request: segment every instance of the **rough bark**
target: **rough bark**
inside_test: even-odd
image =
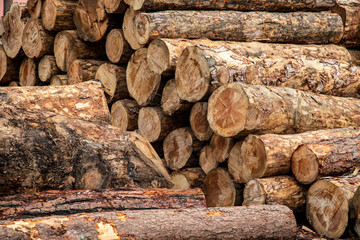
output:
[[[349,206],[354,194],[360,183],[360,175],[356,176],[350,176],[335,178],[327,177],[315,182],[309,189],[307,194],[306,215],[309,222],[318,234],[324,235],[330,238],[340,238],[343,234],[349,222]]]
[[[43,5],[41,12],[42,24],[44,28],[50,31],[56,31],[69,30],[76,29],[73,19],[74,12],[78,1],[74,0],[46,0]]]
[[[335,0],[322,0],[318,1],[314,0],[310,1],[294,1],[282,0],[274,2],[273,1],[263,0],[238,1],[234,0],[225,2],[221,2],[210,0],[205,1],[187,0],[178,0],[169,2],[165,0],[128,0],[128,4],[135,10],[154,11],[160,11],[165,9],[170,10],[172,9],[177,10],[191,10],[195,9],[202,10],[225,10],[248,11],[272,11],[277,12],[300,11],[322,11],[329,10],[336,5]]]
[[[327,12],[305,12],[283,13],[257,12],[219,11],[161,11],[163,12],[141,13],[134,19],[135,36],[139,44],[146,44],[157,38],[207,38],[215,40],[246,41],[274,42],[283,43],[315,43],[320,44],[337,43],[341,40],[343,33],[343,25],[340,15]],[[311,27],[306,23],[312,22]]]
[[[63,72],[57,67],[55,57],[52,55],[46,55],[41,58],[41,59],[38,66],[38,71],[39,79],[43,82],[50,82],[50,81],[52,77],[61,73]]]
[[[49,85],[68,85],[68,76],[66,75],[56,75],[52,77],[50,81]]]
[[[360,126],[360,111],[358,107],[360,103],[359,99],[331,96],[287,88],[251,85],[235,82],[220,87],[213,92],[208,102],[208,119],[210,126],[216,134],[226,137],[245,135],[248,133],[260,134],[269,133],[288,133],[301,132],[328,128],[328,129],[354,126]]]
[[[44,29],[41,23],[41,20],[37,19],[30,19],[26,24],[23,31],[22,40],[22,48],[25,54],[30,58],[39,58],[47,54],[51,56],[54,52],[53,49],[54,39],[55,37],[53,33],[51,33]]]
[[[0,237],[4,239],[9,238],[28,239],[32,233],[36,233],[44,239],[63,238],[73,239],[82,236],[86,239],[92,239],[96,238],[103,239],[131,239],[192,239],[262,239],[266,240],[275,239],[282,239],[286,240],[295,239],[297,230],[295,218],[291,210],[284,206],[252,206],[248,207],[204,208],[165,210],[164,209],[135,211],[129,210],[104,213],[86,213],[59,217],[37,218],[29,220],[7,221],[3,221],[0,226]]]
[[[304,90],[310,90],[314,92],[332,95],[352,97],[359,97],[360,81],[360,67],[354,65],[354,61],[350,52],[343,47],[331,45],[322,46],[310,45],[274,44],[252,42],[254,43],[217,42],[206,40],[193,41],[195,46],[186,48],[180,56],[176,68],[175,80],[179,96],[183,99],[192,102],[198,101],[206,97],[220,85],[230,82],[245,82],[251,84],[289,87]]]
[[[176,112],[188,112],[192,106],[190,103],[187,103],[181,100],[178,94],[176,89],[175,80],[171,79],[166,82],[166,83],[163,89],[161,97],[161,106],[164,113],[171,116],[172,115]]]
[[[244,200],[243,205],[257,205],[261,204],[278,205],[284,205],[297,212],[304,212],[306,204],[306,197],[307,187],[303,186],[298,183],[294,177],[286,176],[277,176],[275,177],[263,178],[249,181],[245,186],[244,191]]]
[[[105,92],[109,103],[118,100],[128,98],[130,97],[127,87],[126,80],[126,68],[123,66],[118,66],[113,64],[105,63],[104,63],[97,69],[96,73],[95,78],[101,81],[105,88]]]
[[[206,204],[204,195],[200,189],[177,190],[163,189],[147,189],[122,188],[114,190],[110,189],[98,191],[84,190],[77,190],[61,191],[55,190],[31,194],[21,194],[10,196],[0,198],[0,219],[4,220],[50,216],[81,213],[86,212],[103,212],[124,210],[129,209],[133,210],[156,209],[173,209],[184,208],[205,207]]]
[[[104,61],[85,59],[78,59],[74,61],[73,61],[70,66],[67,73],[68,77],[68,84],[74,84],[78,83],[95,79],[96,73],[99,67],[106,62]]]
[[[227,171],[222,168],[217,168],[210,171],[205,178],[203,190],[206,198],[207,207],[219,207],[232,206],[242,204],[238,200],[243,197],[239,195],[243,193],[237,189],[233,181]]]
[[[28,0],[27,3],[27,7],[29,14],[31,18],[36,19],[40,18],[42,6],[42,0]]]
[[[100,123],[110,123],[110,115],[101,84],[99,82],[91,81],[71,86],[40,86],[16,88],[2,87],[0,88],[1,98],[1,103],[11,105],[25,111],[28,109],[35,109],[43,111],[47,111],[57,113],[67,117],[83,119],[83,120]]]
[[[128,131],[133,131],[137,129],[138,129],[138,117],[140,108],[136,102],[137,101],[126,99],[122,99],[124,100],[119,100],[112,104],[111,109],[111,124],[116,127],[120,128],[121,130]]]
[[[206,175],[205,174],[201,168],[185,168],[177,171],[175,171],[171,174],[173,186],[172,189],[183,189],[198,188],[202,188],[203,186]]]
[[[134,27],[134,20],[136,16],[140,13],[140,11],[136,11],[131,8],[128,8],[125,13],[124,16],[122,28],[124,33],[124,36],[127,42],[128,42],[132,49],[136,50],[143,47],[143,44],[139,44],[135,36]]]
[[[54,45],[54,55],[56,59],[56,62],[59,68],[63,71],[67,71],[73,61],[77,59],[106,59],[105,49],[103,45],[99,43],[95,43],[85,42],[81,40],[75,30],[66,30],[58,33],[55,38]]]
[[[28,14],[27,8],[22,5],[18,3],[12,4],[10,9],[3,18],[4,29],[4,33],[2,34],[2,38],[1,40],[5,51],[8,57],[14,58],[22,53],[21,49],[22,45],[22,37],[25,24],[27,20]]]
[[[106,44],[105,46],[108,59],[113,63],[127,63],[129,60],[134,51],[132,49],[128,42],[124,39],[123,35],[123,31],[120,29],[112,29],[109,33],[106,38]]]
[[[225,161],[229,156],[229,153],[233,146],[233,139],[231,138],[225,138],[216,134],[213,134],[210,141],[210,146],[212,150],[214,158],[216,159],[216,161],[220,163]]]
[[[207,113],[208,103],[206,102],[198,102],[193,105],[193,106],[191,110],[189,119],[190,121],[190,125],[193,132],[197,139],[201,141],[206,141],[210,139],[213,134],[213,130],[211,129],[207,120]]]
[[[310,143],[302,145],[293,153],[291,160],[291,168],[294,175],[299,182],[303,184],[310,184],[318,178],[322,176],[339,176],[350,173],[356,168],[360,167],[359,145],[360,139],[359,135],[354,137],[343,138]]]
[[[235,154],[230,153],[228,164],[228,168],[235,181],[241,183],[246,183],[252,179],[270,176],[282,175],[290,173],[291,156],[300,145],[317,141],[348,137],[355,137],[360,135],[360,131],[356,129],[348,128],[343,129],[321,130],[289,135],[278,135],[274,134],[258,135],[249,135],[244,141],[240,149],[234,152]]]
[[[32,58],[24,57],[23,61],[21,63],[19,71],[19,82],[21,86],[34,86],[39,82],[38,77],[38,73],[37,68],[38,70],[37,64],[38,66],[38,60]]]
[[[149,105],[154,98],[158,91],[160,85],[161,79],[161,75],[153,73],[150,69],[148,65],[147,58],[147,48],[142,48],[135,51],[135,52],[131,57],[128,63],[126,71],[126,78],[127,86],[130,96],[135,99],[140,106],[144,106]]]
[[[360,1],[358,0],[336,0],[336,6],[331,11],[340,15],[343,21],[344,29],[344,34],[341,43],[345,45],[350,47],[353,46],[360,46],[359,38],[360,26],[360,15],[359,11],[360,5]]]
[[[202,170],[207,174],[213,169],[217,168],[218,164],[218,163],[213,155],[212,148],[209,146],[211,145],[207,145],[201,149],[199,159],[199,164]]]
[[[21,59],[12,59],[8,57],[7,56],[5,51],[3,47],[1,45],[0,48],[0,84],[4,84],[9,83],[9,82],[18,80],[19,76],[19,70],[21,61],[18,61]]]
[[[123,0],[103,0],[103,2],[106,12],[109,13],[124,14],[127,8],[127,6]]]
[[[0,128],[1,136],[0,156],[2,160],[0,164],[0,187],[1,195],[32,191],[41,191],[55,189],[59,190],[70,189],[99,189],[125,187],[138,187],[142,188],[153,187],[171,187],[170,177],[162,162],[149,142],[134,132],[125,132],[111,125],[94,123],[57,114],[46,111],[32,110],[25,110],[6,104],[1,104],[0,116],[2,120]]]

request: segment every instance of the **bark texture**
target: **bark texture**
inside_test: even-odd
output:
[[[104,61],[85,59],[78,59],[74,61],[71,64],[67,73],[68,77],[68,83],[70,84],[74,84],[78,83],[95,79],[95,78],[97,71],[102,64],[107,63]]]
[[[52,55],[46,55],[41,58],[41,59],[38,66],[38,73],[39,79],[43,82],[50,82],[50,79],[54,76],[59,74],[63,72],[57,67],[55,57]]]
[[[46,0],[43,4],[42,10],[41,12],[42,24],[46,30],[53,31],[71,30],[76,29],[73,19],[74,12],[78,1],[74,0]]]
[[[109,60],[113,63],[127,63],[129,60],[134,51],[132,49],[128,42],[124,39],[123,34],[123,30],[119,29],[112,29],[109,33],[106,38],[106,44],[105,46],[106,50],[106,54]]]
[[[128,131],[133,131],[137,129],[138,129],[138,117],[140,108],[136,101],[127,99],[122,99],[124,100],[119,100],[112,104],[111,109],[111,124],[116,127],[120,128],[121,130]]]
[[[35,232],[44,239],[58,238],[75,238],[80,235],[87,239],[93,239],[97,237],[100,239],[119,239],[123,238],[148,239],[198,239],[202,238],[209,239],[263,239],[267,240],[274,239],[294,239],[297,232],[296,221],[294,216],[290,209],[284,206],[249,206],[251,207],[206,208],[185,209],[173,210],[150,210],[134,211],[130,210],[104,213],[86,213],[60,217],[36,218],[31,220],[3,221],[0,227],[0,237],[5,239],[7,238],[28,239],[31,234]],[[196,231],[193,226],[197,226]]]

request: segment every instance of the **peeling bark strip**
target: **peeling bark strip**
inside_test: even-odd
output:
[[[0,46],[0,84],[8,83],[12,81],[16,81],[19,77],[19,70],[21,62],[21,59],[12,59],[8,57],[7,56],[3,46]]]
[[[276,1],[262,0],[257,0],[243,1],[233,0],[221,2],[213,0],[204,0],[200,1],[196,0],[177,0],[173,1],[163,0],[127,0],[127,2],[134,10],[155,11],[160,11],[165,9],[170,10],[172,9],[177,10],[225,10],[248,11],[273,11],[277,12],[298,11],[322,11],[329,10],[335,6],[335,0],[312,0],[308,1],[280,0]]]
[[[36,232],[40,236],[46,239],[57,238],[66,238],[73,239],[80,235],[87,239],[93,239],[97,237],[101,239],[109,238],[118,240],[123,238],[144,239],[211,239],[282,239],[286,240],[295,239],[297,230],[295,217],[290,209],[284,206],[277,205],[271,206],[263,206],[215,208],[202,208],[171,210],[162,210],[164,209],[135,211],[130,210],[107,213],[89,213],[58,217],[38,218],[29,220],[7,221],[2,221],[0,227],[0,237],[4,239],[28,239],[32,233]]]
[[[52,77],[61,73],[61,70],[57,67],[55,57],[51,55],[46,55],[41,58],[41,59],[38,66],[38,73],[39,79],[43,82],[50,82],[50,80]]]
[[[73,19],[73,15],[78,1],[76,0],[46,0],[43,5],[41,12],[42,23],[45,29],[52,31],[56,31],[69,30],[76,29]]]
[[[360,100],[355,98],[336,97],[287,88],[251,85],[235,82],[220,87],[213,92],[208,102],[208,119],[210,126],[216,134],[226,137],[230,137],[254,133],[258,134],[269,133],[288,133],[301,132],[329,128],[328,129],[355,126],[360,126]]]
[[[28,192],[35,189],[41,191],[53,189],[61,190],[68,189],[99,189],[125,187],[138,187],[142,188],[153,187],[171,187],[170,177],[162,162],[149,142],[134,132],[126,132],[106,124],[98,124],[45,111],[31,110],[24,111],[23,109],[7,104],[1,104],[0,109],[0,143],[0,156],[2,160],[0,164],[0,195]]]
[[[1,103],[4,104],[8,104],[23,110],[32,109],[57,113],[68,117],[77,118],[89,121],[101,123],[110,123],[110,115],[101,84],[99,82],[91,81],[89,82],[83,83],[71,86],[37,86],[17,88],[4,87],[0,87]]]
[[[31,194],[24,194],[2,197],[0,199],[0,220],[10,219],[31,218],[43,216],[73,214],[87,212],[102,212],[131,209],[132,210],[185,208],[206,207],[205,197],[200,189],[177,190],[163,189],[152,189],[121,188],[114,190],[110,189],[98,191],[84,190],[77,190],[61,191],[55,190]]]
[[[345,128],[343,129],[322,130],[290,135],[279,135],[275,134],[257,135],[250,135],[245,139],[240,148],[231,150],[228,162],[228,168],[235,181],[239,183],[246,183],[252,179],[264,177],[281,175],[290,173],[291,156],[300,145],[314,142],[324,140],[336,139],[348,137],[356,137],[360,136],[360,129]]]
[[[355,176],[351,176],[335,178],[327,177],[315,182],[310,188],[307,194],[306,216],[309,222],[318,234],[331,238],[340,238],[343,234],[350,221],[349,218],[349,207],[355,192],[360,184],[360,175]]]
[[[316,43],[320,44],[337,43],[341,40],[343,33],[343,25],[340,15],[327,12],[305,12],[283,13],[257,12],[217,11],[161,11],[163,12],[141,13],[135,17],[134,22],[135,35],[139,44],[146,44],[157,38],[207,38],[217,40],[248,41],[272,42],[287,43]]]
[[[193,102],[201,100],[221,85],[230,82],[245,82],[251,84],[289,87],[331,95],[356,97],[360,97],[359,93],[360,87],[360,67],[353,65],[352,55],[346,48],[333,45],[309,45],[275,44],[252,42],[253,43],[219,42],[207,40],[193,40],[193,46],[186,48],[178,58],[175,76],[176,87],[181,99]]]
[[[39,18],[41,14],[42,4],[42,0],[28,0],[27,3],[27,7],[30,17],[34,19],[38,19]]]
[[[306,196],[307,188],[299,184],[294,177],[286,176],[277,176],[275,177],[263,178],[249,181],[245,186],[244,191],[244,200],[243,205],[258,205],[262,204],[277,205],[277,204],[284,205],[295,211],[300,212],[305,211],[306,201]]]

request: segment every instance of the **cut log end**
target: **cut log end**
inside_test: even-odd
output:
[[[71,34],[67,31],[60,31],[56,36],[54,43],[54,54],[56,61],[57,66],[63,71],[67,71],[72,61],[76,60],[76,51],[70,51],[68,50],[73,49],[73,45],[72,41],[74,41]]]
[[[176,68],[175,77],[176,87],[180,98],[189,102],[196,102],[201,100],[205,96],[208,91],[210,78],[210,70],[206,59],[202,52],[198,47],[190,46],[185,49],[180,56],[177,63]]]
[[[42,57],[39,63],[38,70],[39,79],[43,82],[49,82],[52,77],[53,76],[61,72],[60,71],[57,67],[55,61],[55,57],[50,55],[44,55],[46,56]]]
[[[68,85],[68,79],[67,75],[56,75],[52,77],[50,81],[50,85]]]
[[[145,0],[130,0],[132,1],[127,0],[129,1],[129,5],[135,10],[140,10],[143,6]]]
[[[195,103],[191,110],[190,115],[190,125],[193,132],[197,139],[201,141],[206,141],[210,139],[213,134],[213,130],[211,129],[207,120],[207,113],[208,103],[206,102],[198,102],[196,103]]]
[[[0,48],[0,82],[1,84],[2,80],[6,73],[7,69],[7,56],[3,48]]]
[[[73,61],[69,68],[68,73],[68,78],[69,84],[76,84],[84,81],[83,76],[82,69],[80,64],[79,61],[75,60],[76,61]]]
[[[171,188],[174,189],[190,189],[190,184],[186,177],[186,176],[182,175],[184,174],[179,173],[175,173],[171,175],[172,179],[172,183],[175,185]]]
[[[134,19],[134,24],[135,36],[138,43],[144,45],[148,43],[150,38],[150,20],[148,16],[140,13]]]
[[[56,17],[57,13],[56,9],[56,5],[55,5],[53,0],[48,0],[43,3],[43,4],[41,16],[42,20],[42,24],[44,28],[50,31],[54,28],[56,21]]]
[[[146,108],[141,108],[139,112],[138,125],[139,130],[143,137],[144,136],[149,142],[153,142],[157,140],[158,140],[159,137],[161,132],[161,117],[155,108],[149,107],[144,107]]]
[[[27,7],[30,17],[34,19],[38,19],[41,15],[42,3],[43,5],[42,0],[28,0],[27,3]],[[45,0],[44,5],[46,2]]]
[[[36,64],[34,60],[35,59],[25,57],[20,67],[19,73],[19,77],[20,85],[23,86],[35,86],[37,82],[37,77]]]
[[[124,14],[126,9],[126,5],[123,0],[103,0],[103,2],[105,9],[107,13],[111,13]]]
[[[236,197],[236,190],[234,184],[229,175],[224,169],[219,168],[211,170],[207,176],[204,183],[204,193],[206,199],[207,207],[215,207],[234,206],[235,201]]]
[[[180,109],[182,105],[181,100],[177,92],[174,79],[170,79],[172,80],[168,80],[164,87],[162,94],[161,101],[161,106],[164,113],[171,116],[173,114],[178,110]]]
[[[116,85],[121,85],[121,83],[118,84],[118,79],[122,77],[120,76],[125,76],[125,68],[118,67],[117,65],[106,63],[104,63],[98,68],[96,72],[95,79],[98,79],[103,84],[105,93],[107,94],[108,101],[110,102],[113,98],[115,94],[116,90],[118,86]],[[125,80],[124,78],[123,84],[125,84]]]
[[[199,158],[199,164],[202,170],[207,174],[213,169],[215,169],[218,165],[218,163],[214,157],[210,145],[204,146],[201,150]]]
[[[213,134],[211,138],[210,145],[212,149],[213,155],[216,160],[216,161],[220,163],[225,161],[228,158],[229,154],[230,151],[233,145],[233,139],[231,138],[225,138],[221,136],[214,134]]]
[[[256,180],[250,180],[246,185],[244,189],[244,194],[243,192],[244,200],[243,205],[260,205],[265,204],[266,196],[266,195],[265,191],[261,183]]]
[[[132,49],[136,50],[141,48],[143,45],[138,43],[138,42],[136,39],[134,31],[134,19],[137,14],[139,14],[139,11],[136,11],[131,8],[128,8],[125,13],[123,23],[122,29],[123,27],[124,36],[127,41],[130,45]]]
[[[149,67],[154,73],[161,74],[165,71],[169,69],[171,63],[170,62],[170,55],[169,50],[164,41],[157,39],[155,39],[149,44],[148,49],[148,55],[147,59],[148,61]]]
[[[119,100],[112,104],[111,109],[111,116],[110,120],[112,125],[121,129],[122,130],[127,131],[125,130],[131,131],[136,130],[138,127],[137,123],[138,121],[138,110],[139,106],[137,105],[136,101],[125,99],[123,100]]]
[[[295,177],[300,183],[305,184],[310,184],[316,180],[319,174],[319,165],[315,154],[305,145],[303,145],[298,148],[293,154],[291,158],[291,168],[293,173]]]
[[[106,53],[109,60],[113,63],[118,63],[120,60],[123,53],[125,39],[124,39],[120,30],[121,29],[112,29],[107,36],[106,41]]]
[[[211,128],[217,134],[224,137],[231,137],[236,135],[244,129],[249,109],[249,101],[247,96],[242,87],[238,84],[231,83],[220,87],[214,91],[209,99],[208,104],[208,117],[209,124]]]
[[[307,199],[307,203],[306,212],[307,218],[318,234],[324,235],[331,238],[337,238],[341,237],[345,230],[348,223],[348,214],[349,210],[348,201],[343,191],[338,187],[332,183],[324,180],[319,180],[311,186],[308,192]]]

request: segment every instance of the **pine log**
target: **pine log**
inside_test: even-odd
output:
[[[335,7],[331,9],[331,11],[340,15],[343,21],[344,29],[344,34],[341,43],[346,46],[350,47],[355,46],[360,46],[359,38],[360,28],[360,16],[359,12],[360,6],[360,0],[336,0],[336,5]]]
[[[294,177],[288,176],[277,176],[275,177],[263,178],[249,181],[245,186],[244,191],[244,200],[243,205],[260,205],[264,204],[275,205],[284,205],[297,212],[304,212],[306,204],[306,197],[307,187],[303,186],[298,183]]]
[[[21,48],[22,46],[22,39],[24,27],[27,20],[28,14],[27,8],[22,5],[18,3],[12,4],[10,9],[3,18],[4,32],[1,40],[5,51],[8,57],[13,58],[17,56],[22,54]]]
[[[7,104],[1,104],[0,119],[1,117],[0,135],[1,141],[0,156],[2,160],[0,164],[0,192],[7,195],[31,191],[84,189],[99,189],[125,187],[138,187],[142,188],[153,187],[171,187],[170,177],[162,162],[149,142],[134,132],[126,132],[107,124],[98,124],[45,111],[40,111],[36,109],[28,110]]]
[[[197,40],[195,46],[187,47],[178,59],[175,77],[176,85],[180,98],[194,103],[206,97],[219,86],[229,82],[239,81],[251,84],[290,87],[320,93],[341,96],[359,97],[360,81],[360,66],[354,66],[352,56],[348,50],[342,47],[331,45],[322,46],[281,44],[253,43],[215,42],[207,40]],[[334,52],[339,53],[336,57]]]
[[[229,157],[229,153],[233,146],[233,139],[231,138],[225,138],[216,134],[213,134],[210,141],[210,146],[213,153],[213,155],[217,162],[221,163],[223,162]]]
[[[68,85],[68,76],[66,75],[56,75],[52,77],[50,81],[49,85]]]
[[[0,16],[0,37],[2,37],[3,33],[4,35],[5,30],[4,23],[3,18],[4,20],[4,16]],[[1,43],[1,38],[0,40]],[[2,43],[1,44],[2,46]]]
[[[226,137],[240,136],[249,133],[263,134],[264,133],[288,133],[301,132],[329,128],[329,129],[353,126],[360,126],[360,118],[359,99],[331,96],[287,88],[277,87],[249,85],[236,82],[223,85],[214,91],[208,101],[208,119],[210,126],[216,134]]]
[[[350,173],[356,168],[360,168],[359,144],[360,140],[360,136],[355,136],[353,137],[334,139],[305,144],[300,146],[293,154],[291,158],[291,168],[294,175],[299,182],[303,184],[310,184],[318,178],[322,176],[339,176]]]
[[[16,87],[20,86],[19,82],[16,81],[12,81],[9,83],[9,87]]]
[[[207,207],[223,207],[228,206],[241,205],[242,195],[243,194],[240,188],[236,187],[234,183],[227,171],[222,168],[217,168],[210,171],[206,176],[203,189],[205,196]]]
[[[218,164],[213,154],[212,147],[211,149],[210,145],[207,145],[201,149],[199,159],[199,164],[202,170],[207,174],[213,169],[217,168]]]
[[[109,21],[109,17],[107,16],[103,2],[103,0],[94,0],[90,1],[84,0],[80,0],[75,9],[73,20],[80,38],[85,41],[96,42],[102,39],[105,35],[108,28]]]
[[[128,131],[133,131],[137,129],[138,129],[138,117],[140,108],[136,102],[137,101],[126,99],[122,99],[124,100],[119,100],[112,104],[111,109],[111,125],[112,125],[121,129],[121,130]]]
[[[161,79],[161,75],[153,73],[150,69],[148,65],[147,58],[147,48],[142,48],[135,51],[135,52],[131,57],[128,63],[126,71],[126,78],[127,86],[130,96],[135,99],[140,106],[144,106],[149,105],[154,98],[158,91],[160,85]]]
[[[191,110],[189,119],[190,121],[190,125],[193,132],[197,139],[201,141],[206,141],[210,139],[213,134],[213,130],[211,129],[207,120],[207,113],[208,103],[206,102],[198,102],[193,105],[193,106]]]
[[[68,70],[72,62],[77,59],[106,59],[105,50],[103,45],[99,43],[95,43],[85,42],[81,40],[75,30],[66,30],[58,33],[55,38],[54,45],[54,55],[56,59],[56,62],[59,68],[64,72]]]
[[[123,35],[123,31],[120,29],[112,29],[109,33],[106,38],[106,44],[105,46],[108,59],[113,63],[127,63],[129,60],[134,51],[133,51],[131,47],[128,43],[124,38]]]
[[[348,128],[343,129],[321,130],[289,135],[278,135],[274,134],[258,135],[249,135],[244,141],[240,149],[231,151],[235,151],[233,155],[231,152],[228,160],[228,169],[235,181],[239,183],[246,183],[252,179],[261,178],[261,177],[282,175],[290,173],[291,156],[300,145],[318,141],[332,139],[348,137],[355,137],[360,135],[360,131],[356,129]]]
[[[74,84],[78,83],[95,79],[96,73],[98,69],[102,64],[106,63],[105,61],[85,59],[78,59],[74,61],[71,64],[67,73],[68,77],[68,84]]]
[[[270,12],[272,11],[277,12],[300,11],[322,11],[329,10],[335,6],[335,0],[331,0],[294,1],[282,0],[274,2],[272,1],[257,0],[253,0],[242,2],[234,0],[224,2],[220,2],[211,0],[204,1],[184,0],[169,1],[165,0],[127,0],[128,5],[136,10],[153,11],[160,11],[165,9],[170,10],[172,9],[177,10],[191,10],[195,9],[200,10],[225,10],[248,11],[266,11]]]
[[[55,57],[51,55],[46,55],[41,58],[41,59],[38,66],[38,71],[39,79],[43,82],[50,82],[50,81],[52,77],[61,73],[62,73],[60,69],[57,67]]]
[[[12,59],[8,57],[7,56],[5,51],[3,47],[1,45],[0,47],[0,84],[5,84],[18,79],[19,77],[19,73],[20,63],[19,59]]]
[[[349,52],[352,58],[352,62],[357,65],[360,65],[360,50],[358,47],[356,51],[356,49],[348,49]],[[360,36],[360,30],[359,32],[359,38]]]
[[[170,76],[174,75],[177,60],[185,48],[194,44],[195,41],[186,39],[168,39],[162,38],[164,39],[156,39],[151,42],[148,47],[147,59],[148,61],[149,67],[154,73],[159,74]]]
[[[304,12],[282,13],[258,12],[218,11],[161,11],[163,12],[141,13],[135,17],[134,22],[135,35],[139,44],[146,44],[157,38],[207,38],[217,40],[244,41],[276,42],[283,43],[313,43],[320,44],[337,43],[341,40],[343,33],[343,24],[340,15],[327,12]],[[311,27],[306,23],[311,22]]]
[[[354,225],[354,230],[359,237],[360,237],[360,185],[356,190],[350,204],[350,212],[349,217],[355,222]]]
[[[42,6],[42,0],[28,0],[27,3],[27,7],[29,14],[32,19],[36,19],[40,18]]]
[[[46,0],[43,4],[41,12],[42,24],[45,29],[51,31],[56,31],[69,30],[76,29],[73,19],[73,15],[78,1],[76,0]]]
[[[170,239],[262,239],[266,240],[275,239],[281,239],[286,240],[295,239],[297,230],[296,221],[294,216],[291,210],[285,206],[275,205],[277,206],[256,206],[244,207],[177,209],[173,210],[164,209],[142,210],[129,210],[104,213],[88,213],[71,215],[59,217],[36,218],[29,220],[20,219],[16,221],[2,221],[0,227],[0,238],[7,239],[27,239],[35,233],[43,239],[75,239],[82,235],[84,239],[157,239],[161,240]]]
[[[127,87],[126,80],[126,68],[123,66],[119,66],[112,64],[106,63],[101,64],[96,71],[95,78],[101,81],[105,88],[105,92],[109,103],[118,100],[128,98],[130,97]]]
[[[38,70],[37,72],[38,66],[38,60],[36,59],[25,57],[24,58],[20,66],[19,73],[19,82],[21,86],[34,86],[39,82],[38,77]]]
[[[180,116],[172,117],[165,115],[162,111],[160,107],[142,107],[139,112],[138,119],[138,127],[140,134],[150,142],[163,141],[170,132],[176,128],[186,125],[186,120]]]
[[[55,190],[31,194],[21,194],[3,197],[0,198],[0,220],[6,220],[24,218],[33,218],[39,216],[51,216],[89,212],[103,212],[124,210],[129,209],[133,210],[154,209],[169,209],[205,207],[205,199],[204,195],[200,189],[177,190],[163,189],[147,189],[121,188],[114,190],[110,189],[98,191],[84,190],[77,190],[61,191]]]
[[[8,104],[23,110],[32,109],[57,113],[67,117],[76,118],[99,123],[110,123],[110,115],[101,84],[98,82],[90,81],[88,82],[79,84],[72,86],[43,86],[23,87],[19,88],[3,87],[0,88],[2,104]]]
[[[124,14],[127,8],[127,4],[122,0],[103,0],[103,2],[106,12],[109,13]]]
[[[340,238],[343,234],[349,222],[349,206],[356,190],[360,184],[360,175],[356,176],[350,176],[335,178],[329,177],[319,180],[312,185],[308,191],[307,196],[306,211],[306,215],[309,222],[318,234],[324,235],[330,238]]]
[[[173,186],[172,189],[183,189],[198,188],[202,188],[203,186],[206,175],[205,174],[202,170],[201,168],[186,168],[176,171],[175,171],[171,174]]]
[[[133,10],[131,7],[127,9],[124,15],[122,28],[123,30],[124,36],[127,42],[128,42],[132,49],[136,50],[142,48],[143,46],[143,44],[139,44],[135,36],[134,27],[134,20],[136,16],[141,12]]]
[[[182,101],[179,96],[176,89],[175,80],[171,79],[166,82],[166,83],[163,89],[161,97],[161,106],[164,113],[170,116],[174,114],[176,112],[189,112],[192,105],[189,103]]]
[[[30,19],[26,24],[23,31],[22,42],[22,47],[26,55],[30,58],[40,58],[46,54],[51,55],[54,53],[53,50],[54,38],[56,37],[51,33],[44,29],[41,23],[41,20],[37,19]]]

